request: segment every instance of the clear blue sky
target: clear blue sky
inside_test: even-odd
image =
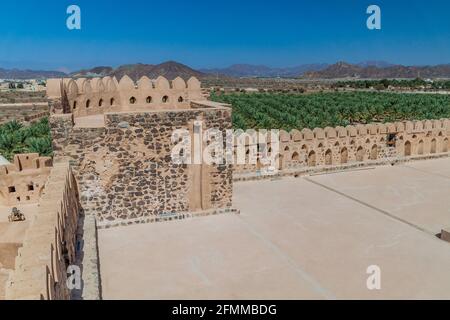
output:
[[[169,60],[175,60],[197,68],[208,67],[221,67],[236,63],[266,64],[272,66],[292,66],[307,63],[346,61],[382,60],[402,64],[429,64],[450,63],[450,0],[373,0],[278,0],[274,1],[250,0],[223,0],[219,1],[187,0],[125,0],[36,0],[2,1],[0,8],[0,67],[11,67],[71,70],[99,65],[116,65],[128,63],[157,63]],[[66,27],[66,9],[71,4],[80,5],[82,12],[82,31],[69,31]],[[371,31],[366,28],[366,9],[371,4],[378,4],[382,10],[382,31]]]

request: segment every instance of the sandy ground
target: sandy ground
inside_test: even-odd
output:
[[[24,213],[27,221],[12,223],[8,222],[8,216],[11,212],[11,207],[0,206],[0,300],[4,299],[6,281],[8,281],[9,275],[15,267],[15,259],[18,253],[19,248],[22,246],[26,232],[34,216],[37,212],[38,207],[37,203],[32,205],[26,205],[18,206],[19,210]]]
[[[234,189],[234,206],[241,210],[241,215],[225,215],[199,218],[176,222],[132,226],[99,231],[99,243],[103,296],[107,299],[348,299],[389,299],[450,298],[450,244],[433,236],[450,223],[450,159],[410,163],[405,165],[299,178],[288,178],[281,180],[236,183]],[[381,267],[381,290],[368,290],[366,283],[368,278],[367,269],[371,264]]]

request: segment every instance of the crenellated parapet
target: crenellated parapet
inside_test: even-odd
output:
[[[170,81],[161,76],[153,80],[145,76],[140,79],[135,83],[130,77],[124,76],[119,81],[114,77],[109,77],[88,79],[84,78],[74,79],[48,79],[47,84],[47,95],[53,103],[51,112],[56,113],[73,113],[75,117],[79,117],[112,112],[117,112],[174,109],[188,109],[192,100],[206,100],[201,89],[201,83],[197,78],[193,77],[186,82],[180,77]]]
[[[37,203],[42,192],[46,181],[52,167],[52,159],[47,157],[39,157],[39,154],[22,154],[14,156],[14,162],[11,164],[0,166],[0,205],[10,206],[22,204],[26,204]]]
[[[329,167],[357,163],[374,163],[381,160],[392,160],[424,155],[444,154],[449,152],[450,124],[449,118],[439,120],[408,121],[380,124],[382,123],[331,128],[332,127],[310,129],[294,130],[290,132],[280,131],[279,148],[279,170],[285,170],[306,167]],[[247,172],[261,169],[258,164],[235,165],[236,172]],[[248,154],[252,144],[248,141],[245,146]],[[269,154],[272,150],[270,141],[267,146]]]
[[[10,283],[6,290],[6,299],[11,300],[68,300],[72,297],[67,282],[68,267],[75,264],[76,260],[77,230],[79,220],[80,208],[77,183],[68,163],[60,163],[55,165],[48,177],[46,184],[45,192],[42,196],[37,214],[27,232],[23,244],[15,261],[15,269],[12,275]]]

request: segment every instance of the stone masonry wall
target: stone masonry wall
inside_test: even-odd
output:
[[[194,121],[201,119],[205,128],[216,128],[224,132],[231,127],[231,110],[226,107],[183,110],[105,114],[105,128],[74,128],[72,114],[54,115],[50,119],[56,158],[68,156],[71,160],[80,188],[82,206],[87,214],[96,214],[100,224],[116,221],[127,221],[150,216],[169,215],[200,210],[230,208],[232,200],[232,165],[202,166],[202,184],[199,188],[203,202],[203,208],[193,208],[190,200],[196,189],[193,176],[194,165],[177,165],[172,163],[171,152],[173,145],[171,141],[172,134],[175,129],[189,129]]]

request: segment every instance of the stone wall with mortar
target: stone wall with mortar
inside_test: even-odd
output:
[[[76,244],[77,232],[80,209],[77,184],[74,176],[67,163],[55,164],[50,174],[43,194],[40,200],[38,212],[27,231],[23,245],[19,250],[15,263],[15,269],[11,281],[6,291],[6,299],[11,300],[29,299],[34,300],[54,300],[71,299],[71,294],[66,283],[68,266],[75,263],[76,257]]]
[[[81,128],[74,126],[73,115],[69,114],[53,115],[50,119],[55,154],[55,158],[69,157],[79,183],[82,206],[86,214],[95,214],[100,225],[121,221],[125,224],[129,221],[154,216],[175,216],[180,213],[216,209],[230,208],[232,201],[232,165],[178,165],[173,163],[171,156],[173,145],[171,140],[174,129],[183,129],[192,130],[193,123],[198,120],[202,121],[204,129],[213,128],[221,130],[225,134],[225,130],[231,128],[231,110],[219,104],[202,106],[198,101],[195,108],[183,110],[109,113],[104,114],[105,127],[93,128]]]

